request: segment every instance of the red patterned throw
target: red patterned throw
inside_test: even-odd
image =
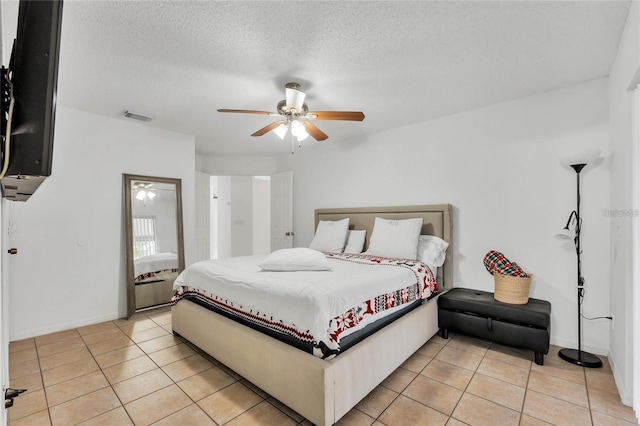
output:
[[[510,261],[501,253],[491,249],[485,256],[483,262],[488,272],[493,275],[496,272],[502,275],[527,278],[528,276],[517,263]]]

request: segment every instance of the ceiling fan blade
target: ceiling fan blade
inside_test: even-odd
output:
[[[329,137],[325,133],[316,126],[313,124],[307,121],[301,123],[305,124],[304,125],[307,131],[312,137],[318,141],[322,141],[327,139]]]
[[[307,113],[307,118],[317,120],[335,120],[358,121],[363,121],[365,117],[364,113],[356,111],[315,111]]]
[[[260,129],[252,134],[250,135],[255,137],[257,136],[261,136],[265,134],[279,126],[282,122],[283,121],[276,121]]]
[[[285,90],[286,106],[290,109],[294,109],[299,112],[302,111],[304,102],[306,95],[305,93],[299,90],[287,87]]]
[[[269,115],[273,114],[273,113],[265,111],[253,110],[249,110],[229,109],[219,109],[216,111],[223,113],[245,113],[254,114],[265,115]]]

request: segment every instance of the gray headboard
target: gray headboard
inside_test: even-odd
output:
[[[452,256],[453,250],[452,227],[452,206],[448,204],[440,204],[436,205],[396,206],[374,207],[343,208],[327,209],[315,209],[315,225],[316,229],[320,220],[336,221],[349,217],[350,229],[366,230],[365,251],[368,246],[369,239],[372,234],[375,218],[394,219],[424,218],[421,234],[438,236],[450,244],[447,250],[445,264],[438,270],[438,282],[442,289],[449,289],[453,287],[453,267]]]

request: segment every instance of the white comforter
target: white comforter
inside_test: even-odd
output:
[[[136,276],[148,273],[169,270],[178,268],[177,255],[176,253],[157,253],[159,254],[149,255],[134,260],[134,272]]]
[[[211,295],[217,296],[234,305],[241,305],[243,309],[270,315],[301,330],[309,330],[316,339],[324,341],[328,331],[328,325],[331,320],[366,301],[380,295],[388,294],[416,283],[416,275],[409,269],[402,267],[394,267],[358,263],[328,258],[332,271],[265,272],[257,266],[267,256],[247,256],[217,260],[204,261],[193,264],[181,273],[174,283],[174,289],[185,287],[200,289]],[[379,316],[359,324],[348,332],[350,333],[381,317]],[[390,314],[405,306],[401,305],[384,311],[381,316]]]

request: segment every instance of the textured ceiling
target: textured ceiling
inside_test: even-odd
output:
[[[289,81],[301,82],[310,110],[361,110],[367,115],[363,122],[315,122],[330,138],[323,143],[332,143],[609,75],[631,2],[539,1],[402,2],[390,1],[331,2],[89,1],[65,1],[58,92],[59,104],[116,118],[125,109],[157,117],[149,125],[195,135],[197,153],[224,155],[274,155],[288,152],[289,147],[272,133],[255,139],[249,135],[275,119],[267,116],[216,113],[217,108],[275,110],[278,101],[284,98],[284,84]]]

